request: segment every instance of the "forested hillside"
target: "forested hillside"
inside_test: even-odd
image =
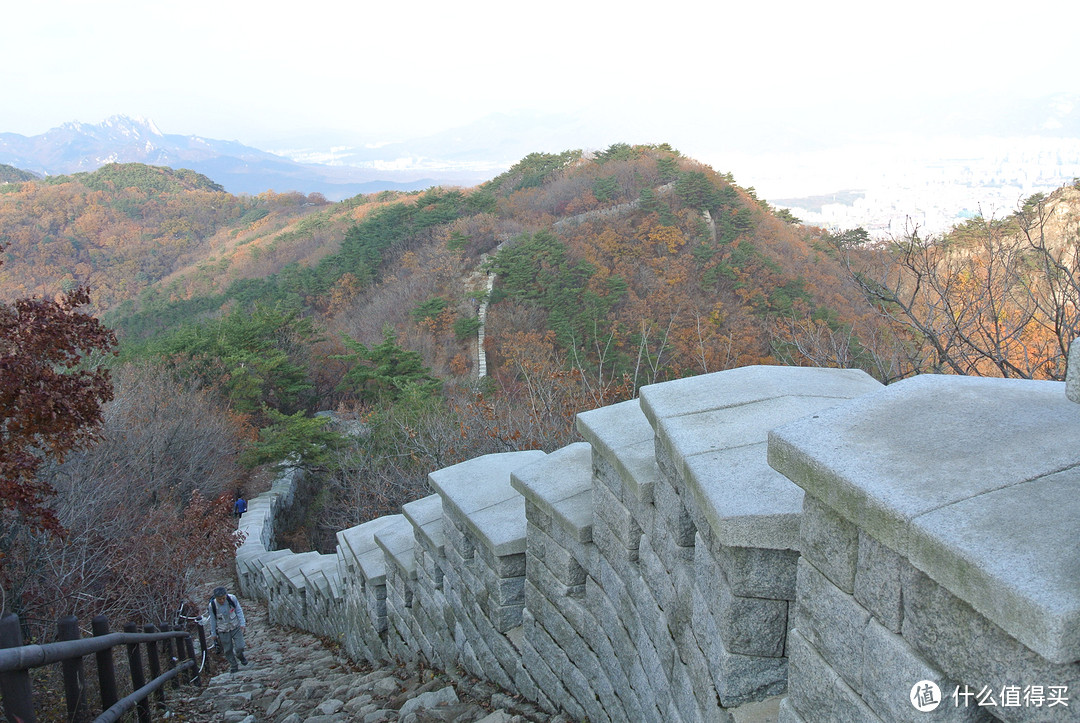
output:
[[[27,295],[48,296],[83,284],[92,288],[93,308],[101,313],[137,296],[154,283],[186,265],[205,263],[224,248],[268,234],[325,203],[320,196],[266,193],[255,197],[235,197],[204,176],[188,171],[133,164],[111,164],[91,173],[26,180],[0,185],[0,238],[7,246],[0,274],[0,298],[9,299]]]
[[[0,565],[6,598],[42,617],[80,589],[121,590],[109,604],[161,611],[188,568],[171,569],[135,588],[107,571],[143,570],[145,560],[182,559],[173,532],[193,522],[220,526],[233,493],[258,488],[260,466],[297,453],[320,478],[320,495],[290,541],[296,548],[332,544],[334,531],[390,511],[427,492],[427,472],[485,453],[535,448],[554,449],[575,440],[575,413],[632,397],[641,385],[749,364],[791,364],[860,367],[887,383],[923,371],[1061,379],[1068,341],[1080,334],[1080,188],[1032,198],[1006,219],[976,219],[942,238],[923,238],[916,230],[889,241],[873,241],[861,229],[833,233],[801,225],[725,175],[663,146],[617,144],[599,153],[531,154],[496,179],[475,188],[360,196],[337,204],[297,193],[234,197],[196,173],[131,164],[108,166],[93,173],[0,184],[0,300],[91,287],[92,310],[118,333],[119,356],[102,360],[112,368],[117,397],[106,406],[98,444],[40,465],[42,480],[57,491],[55,516],[71,534],[61,545],[8,518],[0,519],[0,561],[20,559],[23,566]],[[87,565],[104,543],[143,535],[142,523],[116,530],[107,508],[87,503],[84,494],[123,501],[162,533],[137,546],[109,542],[117,560],[105,569]],[[484,308],[485,376],[479,374],[479,309]],[[334,409],[347,426],[333,427],[316,411]]]
[[[25,181],[33,180],[38,177],[31,172],[22,170],[6,164],[0,164],[0,184],[19,183]]]

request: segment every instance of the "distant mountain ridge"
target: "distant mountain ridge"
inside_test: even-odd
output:
[[[6,164],[0,164],[0,183],[20,183],[26,181],[40,177],[35,174]]]
[[[381,171],[351,167],[331,167],[301,163],[236,142],[164,133],[150,120],[117,115],[97,124],[69,122],[34,137],[11,133],[0,133],[0,163],[41,175],[52,175],[91,171],[111,163],[134,163],[190,169],[209,177],[233,193],[257,194],[270,189],[277,191],[320,192],[332,200],[384,190],[420,190],[439,184],[475,183],[476,179],[467,174],[425,171],[421,178],[417,172]]]

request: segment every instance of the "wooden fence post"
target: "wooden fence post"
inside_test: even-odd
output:
[[[32,684],[28,669],[0,674],[0,689],[4,702],[4,713],[9,721],[17,720],[26,723],[36,723],[36,716],[33,704]],[[0,648],[22,647],[23,643],[22,633],[17,615],[10,613],[0,618]]]
[[[138,643],[128,643],[127,650],[132,681],[133,690],[140,690],[146,683],[145,675],[142,666],[141,649]],[[137,704],[139,723],[150,723],[149,699],[145,698]],[[124,626],[125,632],[134,633],[139,632],[135,623],[129,623]]]
[[[159,647],[157,641],[149,641],[146,643],[147,655],[151,679],[155,679],[159,677],[161,673],[160,658]],[[163,708],[165,704],[164,693],[164,686],[157,689],[153,694],[157,699],[159,708]],[[156,632],[154,624],[146,624],[143,629],[145,633],[152,633]]]
[[[61,662],[68,716],[68,721],[83,721],[88,715],[83,662],[81,657],[74,657]],[[74,616],[67,616],[57,621],[58,641],[75,641],[81,637],[78,625],[78,619]]]
[[[195,665],[192,681],[196,686],[201,687],[201,678],[199,661],[195,658],[194,642],[190,634],[184,640],[187,656]]]
[[[101,694],[102,710],[107,710],[118,701],[118,696],[112,648],[96,652],[96,665],[98,672],[99,685]],[[109,634],[109,624],[105,615],[98,615],[91,620],[92,632],[95,637]]]
[[[178,640],[174,638],[169,638],[163,641],[164,652],[166,657],[166,663],[169,671],[176,667],[179,657],[177,654],[179,649],[177,645]],[[159,630],[163,632],[169,632],[174,629],[169,623],[163,622],[158,625]],[[177,690],[181,684],[180,676],[175,676],[172,681],[172,687]]]

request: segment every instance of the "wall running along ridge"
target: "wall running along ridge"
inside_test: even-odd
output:
[[[335,555],[272,550],[275,520],[294,504],[299,469],[285,467],[270,491],[252,500],[239,526],[248,536],[236,554],[241,590],[267,600],[272,621],[340,639],[351,657],[372,662],[421,660],[442,668],[458,666],[556,712],[591,721],[729,721],[735,707],[782,693],[780,721],[901,721],[924,715],[933,720],[1080,720],[1080,700],[1050,706],[1049,689],[1080,692],[1080,405],[1068,401],[1063,383],[925,376],[884,387],[860,371],[758,366],[643,387],[638,399],[579,414],[577,426],[585,440],[548,454],[532,451],[482,456],[430,474],[433,493],[388,516],[339,532]],[[1012,703],[1012,686],[1029,686],[1027,705],[980,706],[952,695],[966,686]],[[933,713],[919,713],[910,699],[916,682],[935,681],[942,700]],[[1029,687],[1042,685],[1043,705],[1036,707]],[[1080,366],[1074,353],[1069,390]]]

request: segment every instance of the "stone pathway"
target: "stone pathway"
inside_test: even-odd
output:
[[[388,720],[415,723],[439,721],[466,723],[524,723],[528,721],[565,721],[561,716],[551,717],[520,698],[511,697],[488,683],[441,671],[395,666],[376,668],[355,665],[340,650],[305,632],[269,624],[266,607],[262,602],[239,597],[247,619],[247,664],[236,673],[228,673],[228,664],[221,655],[211,655],[203,672],[204,688],[185,699],[170,691],[170,720],[194,723],[381,723]],[[216,581],[201,589],[199,600],[207,600],[214,586],[224,584],[234,593],[235,584]]]
[[[403,723],[519,723],[534,722],[569,723],[562,715],[551,716],[530,703],[489,683],[460,674],[425,668],[398,666],[374,667],[354,664],[339,648],[303,631],[270,624],[265,602],[239,597],[248,623],[246,639],[248,664],[232,674],[223,656],[210,654],[203,671],[203,687],[169,691],[166,720],[182,723],[376,723],[399,721]],[[776,723],[779,697],[734,710],[734,723]],[[213,588],[222,584],[235,594],[236,584],[228,580],[213,580],[198,591],[198,601],[207,601]]]

